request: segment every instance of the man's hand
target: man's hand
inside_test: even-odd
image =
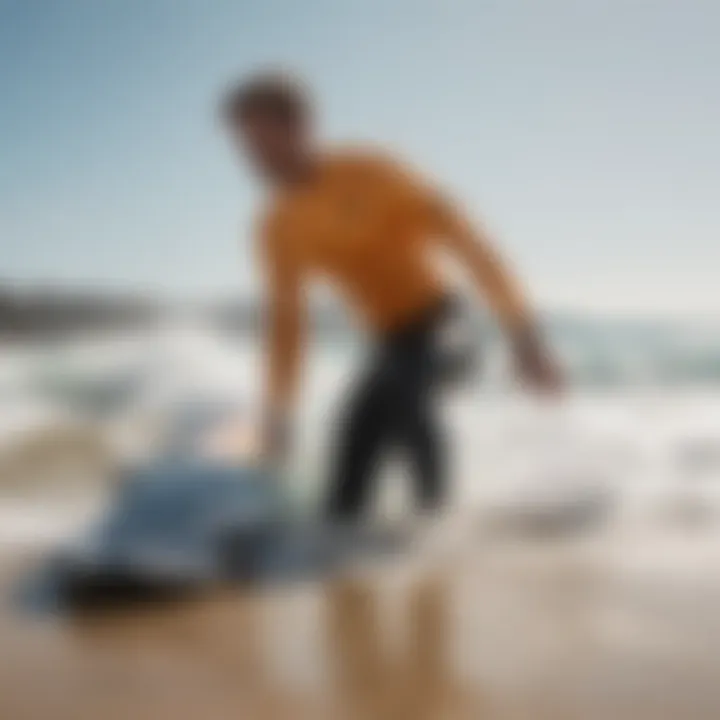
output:
[[[526,384],[531,388],[546,394],[556,395],[562,390],[563,380],[561,371],[551,354],[547,351],[539,339],[535,331],[527,327],[513,336],[513,346],[517,371],[520,381]]]

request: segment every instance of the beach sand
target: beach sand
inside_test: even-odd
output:
[[[653,537],[619,542],[605,536],[581,542],[493,542],[481,537],[442,564],[401,561],[326,582],[216,592],[204,597],[130,607],[77,618],[33,616],[5,605],[0,618],[0,717],[4,720],[160,719],[209,718],[365,720],[379,718],[538,720],[711,720],[720,716],[720,582],[718,558],[707,539],[681,537],[659,552]],[[16,551],[2,554],[2,588],[4,594],[33,559]]]

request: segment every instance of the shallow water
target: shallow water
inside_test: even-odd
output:
[[[4,606],[0,615],[0,718],[149,717],[345,718],[527,718],[611,720],[711,719],[720,716],[720,622],[717,608],[720,597],[720,390],[707,387],[681,388],[634,386],[602,391],[580,390],[559,407],[547,408],[495,387],[484,387],[444,403],[454,451],[452,509],[444,529],[451,538],[440,548],[353,573],[350,578],[210,594],[200,599],[150,605],[112,615],[73,619],[38,619]],[[236,398],[241,406],[252,405],[255,360],[252,353],[213,349],[185,334],[181,343],[167,341],[142,350],[152,381],[102,429],[108,433],[174,414],[178,401],[189,397]],[[0,582],[4,593],[48,547],[82,527],[89,511],[89,497],[62,498],[61,480],[49,478],[53,492],[23,498],[0,492]],[[349,358],[321,354],[311,363],[295,464],[286,475],[291,491],[310,507],[321,491],[333,414],[347,377]],[[409,499],[401,461],[388,466],[378,513],[406,514]]]

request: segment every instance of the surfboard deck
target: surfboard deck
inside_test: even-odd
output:
[[[50,606],[74,605],[106,593],[117,597],[145,592],[149,594],[204,589],[218,584],[248,582],[271,582],[327,575],[359,558],[398,552],[409,542],[406,529],[368,524],[332,525],[312,516],[300,517],[292,510],[277,481],[255,467],[185,460],[180,462],[167,460],[133,470],[118,486],[117,494],[108,511],[75,542],[58,550],[45,564],[35,584]]]

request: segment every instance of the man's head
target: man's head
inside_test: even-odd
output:
[[[263,74],[251,78],[234,87],[227,95],[223,104],[223,117],[238,147],[250,160],[255,169],[272,182],[285,182],[295,175],[307,159],[311,143],[311,104],[307,93],[297,82],[283,74]]]

